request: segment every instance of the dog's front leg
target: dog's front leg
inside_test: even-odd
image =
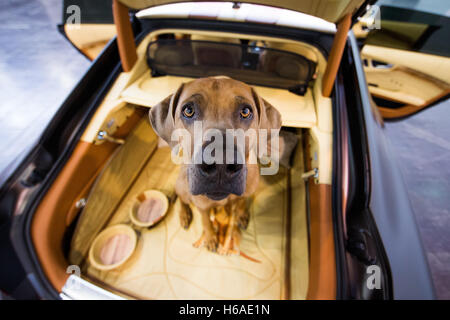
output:
[[[219,246],[218,253],[222,255],[232,255],[239,254],[240,236],[240,232],[237,226],[237,214],[236,210],[238,202],[234,202],[236,203],[226,205],[225,209],[229,215],[229,219],[228,224],[226,228],[226,232],[225,237],[223,243]]]
[[[216,233],[214,230],[212,223],[210,219],[210,212],[209,210],[199,209],[200,212],[202,217],[203,233],[200,239],[196,241],[193,245],[198,248],[199,247],[205,246],[209,251],[216,252],[218,244],[218,238]]]
[[[237,223],[238,227],[242,229],[242,230],[246,230],[248,226],[249,222],[250,216],[247,206],[247,203],[245,198],[241,198],[237,200],[236,199],[235,211]]]
[[[192,220],[192,212],[188,204],[185,203],[180,199],[181,206],[179,214],[180,222],[181,226],[185,229],[189,229],[188,228]]]
[[[181,175],[178,176],[177,182],[175,186],[175,191],[180,201],[180,210],[179,214],[180,222],[181,226],[185,229],[188,229],[192,221],[193,217],[193,215],[189,205],[191,199],[185,188],[183,188],[184,184],[183,183],[183,178],[186,178]]]

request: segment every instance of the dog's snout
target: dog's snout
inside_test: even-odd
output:
[[[226,146],[214,146],[217,148],[212,148],[211,141],[203,145],[200,151],[196,154],[195,158],[198,162],[190,167],[188,171],[188,179],[192,195],[206,194],[210,199],[219,200],[226,198],[230,194],[242,195],[245,189],[247,171],[245,163],[245,159],[243,153],[239,151],[236,145],[230,149],[227,149]]]
[[[243,164],[239,164],[238,163],[234,164],[227,164],[226,167],[226,172],[230,174],[234,174],[237,173],[243,169]]]
[[[220,152],[221,154],[216,153],[218,150],[213,149],[209,157],[209,153],[205,151],[211,144],[211,142],[208,142],[203,145],[201,150],[202,154],[202,160],[200,164],[196,165],[197,169],[203,176],[211,178],[215,177],[228,179],[239,173],[244,167],[244,160],[241,154],[235,145],[233,149],[229,150],[224,146],[221,148]]]
[[[213,176],[217,174],[217,166],[215,163],[211,164],[203,163],[199,165],[198,164],[198,169],[203,175],[208,176]]]
[[[215,163],[211,164],[203,163],[199,165],[197,165],[197,169],[205,176],[210,177],[214,177],[220,175],[225,176],[223,177],[227,178],[231,177],[237,174],[243,169],[244,165],[242,164],[234,163],[236,164],[217,164]]]

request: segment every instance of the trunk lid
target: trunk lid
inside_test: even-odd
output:
[[[256,0],[246,1],[244,0],[237,3],[249,3],[275,7],[296,11],[317,17],[333,23],[337,23],[348,14],[352,14],[354,18],[363,14],[364,14],[366,5],[376,1],[364,0],[306,0],[302,1],[294,0]],[[204,2],[202,1],[167,0],[118,0],[123,4],[132,9],[140,10],[160,5],[184,2]],[[231,2],[229,1],[220,1],[208,1],[211,2]]]

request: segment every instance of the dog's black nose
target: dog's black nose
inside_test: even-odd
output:
[[[227,173],[232,175],[239,172],[243,169],[243,164],[228,164],[226,165],[225,165]]]
[[[213,149],[209,142],[203,145],[201,149],[195,154],[194,161],[195,164],[190,165],[188,169],[188,179],[190,190],[193,195],[198,195],[202,194],[213,200],[217,201],[225,199],[229,194],[242,195],[245,191],[247,171],[245,160],[244,152],[239,150],[235,144],[233,149],[228,149],[224,146],[217,145]]]
[[[211,164],[204,163],[197,165],[197,168],[204,176],[209,177],[215,177],[219,175],[223,176],[225,178],[230,178],[235,175],[236,175],[243,169],[244,165],[242,164],[217,164],[215,163]]]
[[[218,150],[211,148],[212,141],[207,142],[202,146],[201,153],[197,154],[197,159],[201,159],[201,164],[196,164],[196,169],[205,177],[209,178],[230,179],[237,175],[244,167],[244,159],[242,154],[234,144],[233,149],[227,149],[224,142],[222,146],[218,145],[220,149]],[[209,152],[206,152],[207,148],[210,148]],[[224,135],[223,142],[226,138]],[[220,154],[216,154],[216,152],[220,152]]]
[[[215,176],[217,173],[217,168],[215,163],[213,164],[209,164],[203,163],[199,165],[197,165],[198,170],[205,176]]]

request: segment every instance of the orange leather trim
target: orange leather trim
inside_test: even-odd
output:
[[[98,175],[102,170],[104,166],[100,166],[97,171],[91,178],[87,184],[84,187],[78,196],[74,199],[66,216],[66,227],[68,227],[75,219],[78,214],[81,210],[81,209],[76,207],[76,203],[82,198],[86,199],[92,186],[96,179]]]
[[[399,108],[395,108],[395,109],[379,106],[378,107],[383,118],[388,119],[392,119],[404,117],[416,113],[432,104],[450,94],[450,90],[445,90],[439,95],[427,101],[423,104],[419,106],[411,105],[407,105]],[[386,99],[393,100],[388,97],[383,97],[379,96]],[[373,94],[373,96],[378,96],[380,95]]]
[[[96,177],[107,160],[116,148],[116,144],[106,141],[98,146],[87,142],[79,141],[71,156],[39,205],[34,214],[31,226],[31,238],[39,261],[47,277],[56,290],[60,292],[69,275],[65,272],[68,264],[63,254],[62,247],[62,240],[68,222],[74,219],[77,212],[71,214],[72,207],[81,196],[87,194]],[[137,110],[113,135],[118,138],[125,138],[146,111]]]
[[[31,227],[31,237],[40,263],[46,275],[53,286],[60,292],[69,275],[66,272],[67,262],[63,255],[62,248],[62,241],[66,225],[66,215],[73,201],[80,193],[80,192],[95,174],[100,166],[105,162],[116,146],[108,142],[98,146],[92,145],[91,143],[80,141],[74,150],[72,155],[41,202],[34,215]]]
[[[113,6],[112,4],[114,21],[117,31],[117,39],[118,47],[123,69],[123,71],[127,72],[131,70],[137,60],[137,55],[135,42],[130,20],[128,8],[117,0],[113,0]]]
[[[309,221],[309,232],[310,236],[309,243],[309,279],[307,297],[308,300],[327,300],[336,298],[336,288],[337,284],[336,271],[336,263],[331,198],[331,185],[321,184],[316,184],[313,178],[308,179],[309,205],[310,214]],[[308,136],[310,134],[305,132],[303,144],[305,152],[305,171],[311,170],[311,148]]]
[[[330,54],[328,58],[326,69],[324,73],[322,85],[322,92],[323,96],[328,97],[330,96],[332,91],[335,79],[338,71],[344,48],[346,43],[348,31],[349,31],[351,23],[351,14],[347,14],[337,25],[337,31],[334,38],[333,43]]]
[[[292,170],[288,169],[287,178],[288,191],[287,192],[287,207],[286,226],[286,230],[285,237],[286,235],[285,248],[285,252],[286,252],[285,256],[284,279],[284,285],[282,297],[283,300],[291,300],[291,250],[292,246],[291,241],[292,218],[291,203],[292,196],[290,188],[291,184],[291,171]]]
[[[83,198],[87,198],[88,194],[98,175],[101,171],[103,166],[100,166],[97,171],[92,177],[82,190],[78,196],[74,199],[70,208],[66,216],[66,226],[70,225],[79,213],[80,209],[75,206],[78,200]],[[118,128],[116,132],[114,133],[114,137],[122,139],[126,137],[126,136],[131,130],[138,122],[147,111],[144,109],[137,109],[126,121],[122,126]]]
[[[309,281],[307,299],[318,300],[327,300],[336,298],[336,265],[333,224],[331,202],[331,186],[324,184],[315,184],[312,178],[309,182],[310,202],[310,254]]]

